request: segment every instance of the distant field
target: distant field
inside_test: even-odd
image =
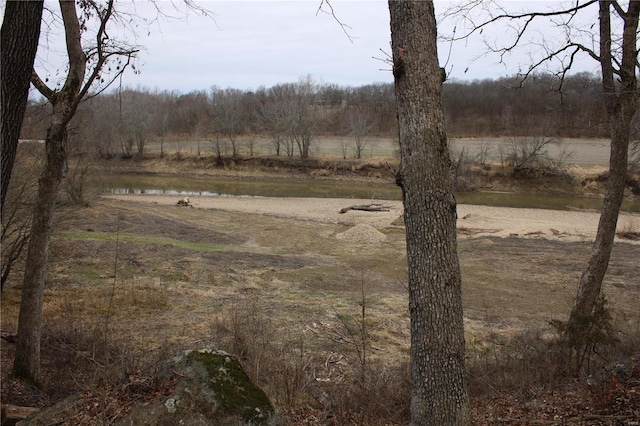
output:
[[[548,150],[549,154],[555,158],[563,151],[570,154],[567,162],[582,167],[608,166],[610,150],[610,141],[601,139],[565,139],[556,144],[552,144]],[[507,144],[507,138],[486,138],[466,139],[451,139],[456,150],[460,151],[464,146],[467,151],[475,154],[479,152],[483,142],[489,148],[489,159],[492,161],[500,161],[499,146]]]
[[[566,162],[582,167],[602,167],[608,165],[610,144],[608,140],[598,139],[566,139],[549,147],[548,153],[556,158],[563,151],[571,154]],[[496,162],[500,161],[500,152],[499,147],[507,144],[507,138],[467,138],[461,139],[451,138],[454,151],[459,152],[464,147],[466,152],[474,155],[480,152],[482,148],[486,146],[489,161]],[[317,137],[312,144],[312,156],[329,156],[353,158],[354,154],[352,138],[347,138],[333,137]],[[376,137],[369,140],[363,150],[363,157],[397,157],[397,139]],[[206,140],[198,141],[164,142],[164,153],[172,154],[176,152],[195,154],[199,153],[208,155],[214,152],[213,142]],[[253,142],[254,155],[273,155],[275,151],[269,140],[262,138],[255,138]],[[250,141],[245,138],[240,138],[238,142],[241,155],[248,155],[250,151],[249,147]],[[159,143],[148,144],[147,152],[159,152],[161,147]],[[283,150],[280,155],[286,155]],[[231,152],[230,146],[227,153]]]

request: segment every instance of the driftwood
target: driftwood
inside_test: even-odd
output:
[[[177,202],[177,205],[181,206],[185,206],[187,207],[191,206],[191,204],[189,198],[190,197],[185,197],[183,198]]]
[[[382,204],[376,203],[372,203],[367,205],[355,205],[341,209],[339,213],[343,214],[351,210],[356,210],[372,212],[386,212],[390,211],[390,207]]]

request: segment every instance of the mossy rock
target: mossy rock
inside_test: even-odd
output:
[[[181,377],[171,396],[158,403],[136,407],[128,417],[118,424],[125,425],[172,425],[176,424],[191,425],[276,425],[277,421],[274,408],[264,391],[254,384],[247,375],[237,358],[223,351],[207,350],[187,351],[171,360],[165,367],[166,374]]]
[[[198,363],[206,368],[209,378],[208,386],[215,394],[220,404],[220,409],[227,414],[241,416],[243,421],[250,424],[269,424],[264,420],[274,418],[274,409],[266,393],[252,382],[237,359],[226,352],[220,351],[193,351],[188,353],[185,358],[187,363]]]

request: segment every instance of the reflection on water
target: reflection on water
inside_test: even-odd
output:
[[[204,191],[188,191],[157,189],[131,188],[101,188],[99,192],[120,195],[135,194],[142,195],[140,194],[157,195],[172,195],[191,196],[195,195],[208,196],[218,196],[222,195],[216,192]]]
[[[386,200],[401,200],[401,191],[395,184],[346,183],[330,181],[303,180],[305,181],[204,178],[191,178],[168,176],[117,175],[119,176],[100,177],[93,182],[93,186],[103,193],[118,194],[141,194],[191,196],[222,196],[226,195],[245,196],[347,198]],[[579,209],[600,210],[603,201],[598,198],[593,198],[532,194],[473,192],[456,194],[457,203],[506,207],[533,208],[560,210]],[[623,202],[622,211],[640,212],[640,201]]]
[[[223,194],[234,195],[285,197],[347,198],[370,198],[392,200],[401,200],[401,192],[397,186],[390,184],[370,184],[344,183],[329,181],[306,180],[300,181],[259,179],[188,178],[169,176],[155,176],[121,175],[117,176],[102,177],[96,180],[93,184],[100,192],[118,194],[142,194],[175,195],[189,196],[194,195],[214,196]]]

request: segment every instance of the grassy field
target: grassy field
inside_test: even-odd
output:
[[[566,162],[582,167],[603,167],[608,166],[609,151],[610,144],[608,140],[581,139],[568,139],[558,141],[549,145],[548,152],[551,157],[557,158],[561,152],[570,154]],[[486,153],[489,161],[500,162],[500,146],[508,151],[509,138],[450,138],[453,152],[459,152],[464,148],[467,153],[473,157],[482,151]],[[322,136],[314,138],[312,143],[311,156],[353,158],[355,154],[353,139],[349,137]],[[362,151],[363,158],[392,158],[397,157],[398,153],[397,139],[385,137],[370,137],[364,144]],[[191,154],[203,153],[210,154],[215,151],[213,142],[204,139],[200,140],[167,141],[163,143],[163,150],[169,154],[180,152]],[[249,145],[253,145],[254,155],[273,155],[275,151],[270,141],[262,137],[255,137],[249,138],[240,136],[238,140],[239,151],[243,155],[249,155],[250,151]],[[160,153],[160,143],[155,142],[144,148],[150,153]],[[231,152],[230,144],[222,142],[227,155]]]

